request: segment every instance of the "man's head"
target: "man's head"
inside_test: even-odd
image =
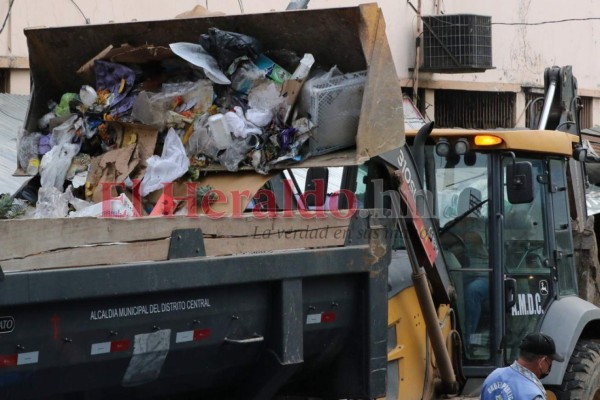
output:
[[[520,351],[519,360],[522,365],[532,371],[537,377],[541,379],[547,376],[551,370],[552,361],[557,361],[561,362],[565,359],[560,355],[556,353],[555,343],[551,337],[542,333],[530,333],[524,337],[519,347]]]

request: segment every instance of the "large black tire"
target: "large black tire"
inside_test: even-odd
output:
[[[558,400],[600,400],[600,343],[595,341],[580,339],[577,343],[568,364],[566,372],[561,386],[553,388],[553,392],[557,395]]]

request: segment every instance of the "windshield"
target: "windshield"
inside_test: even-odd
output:
[[[489,279],[490,275],[489,254],[490,240],[488,230],[489,201],[488,196],[489,156],[483,153],[471,152],[463,156],[441,157],[435,154],[435,150],[431,147],[426,150],[427,156],[427,189],[435,194],[435,212],[439,220],[442,251],[457,293],[457,297],[455,307],[460,328],[464,335],[466,358],[475,362],[485,362],[491,358],[490,343],[490,329],[491,325],[489,307],[490,301]]]

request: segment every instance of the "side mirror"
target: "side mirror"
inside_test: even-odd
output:
[[[511,204],[523,204],[532,202],[534,198],[533,179],[533,170],[531,162],[516,162],[506,166],[506,175],[507,195],[508,199]]]
[[[327,198],[327,194],[329,171],[327,167],[311,167],[307,171],[303,196],[303,200],[308,207],[320,207],[324,205]]]
[[[517,295],[516,292],[516,279],[512,278],[506,278],[504,282],[505,298],[505,307],[507,311],[511,309],[515,304]]]

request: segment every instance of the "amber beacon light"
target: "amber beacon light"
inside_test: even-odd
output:
[[[499,137],[491,135],[476,135],[474,141],[475,145],[480,146],[492,146],[497,145],[503,142],[503,140]]]

